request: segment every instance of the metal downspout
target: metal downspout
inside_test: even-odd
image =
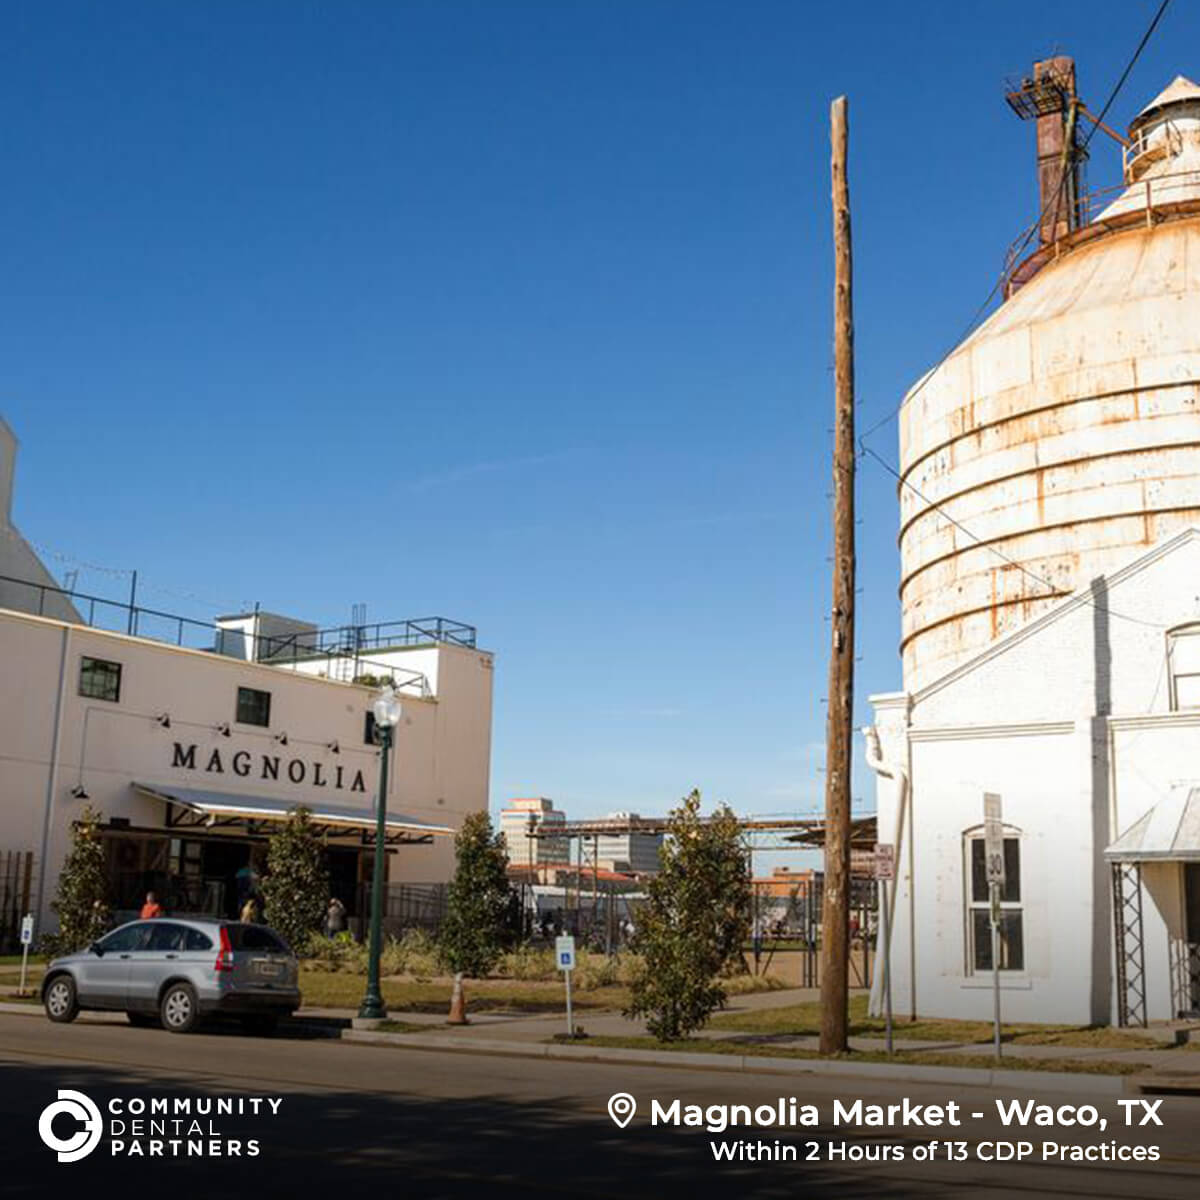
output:
[[[45,889],[48,864],[47,860],[55,797],[58,785],[59,762],[67,670],[71,633],[71,626],[63,626],[58,685],[55,705],[50,765],[48,773],[38,869],[35,917],[39,937],[42,931],[43,907],[45,901]]]
[[[910,1019],[916,1018],[915,925],[915,887],[913,841],[909,816],[909,800],[910,784],[908,770],[897,763],[885,762],[882,755],[878,733],[874,725],[861,729],[866,743],[866,762],[868,767],[878,775],[893,780],[896,786],[896,819],[893,839],[897,862],[906,849],[908,873]],[[892,886],[888,901],[888,917],[889,943],[895,938],[895,904],[898,887]],[[881,975],[877,972],[872,983],[871,1012],[878,1012],[880,1002]],[[905,843],[906,823],[908,836],[907,847]]]

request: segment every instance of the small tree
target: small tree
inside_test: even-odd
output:
[[[59,920],[59,932],[44,939],[53,953],[71,953],[86,947],[102,935],[108,927],[110,912],[107,902],[108,884],[104,847],[99,832],[99,814],[88,804],[73,826],[71,844],[59,875],[56,897],[51,906]]]
[[[330,891],[324,849],[312,826],[310,809],[300,806],[290,812],[287,821],[273,833],[268,843],[267,872],[262,882],[265,905],[264,919],[282,935],[297,953],[303,953],[312,934],[320,928],[328,906]]]
[[[455,875],[449,886],[447,914],[439,935],[439,954],[444,964],[458,976],[483,977],[490,971],[512,939],[514,893],[507,877],[508,860],[503,834],[494,833],[488,813],[481,811],[467,816],[455,839],[457,864]]]
[[[751,894],[746,855],[735,816],[723,805],[709,821],[700,818],[700,793],[694,789],[671,815],[668,836],[661,853],[660,871],[648,885],[647,902],[639,908],[632,948],[643,956],[643,968],[633,982],[631,1003],[625,1015],[647,1018],[647,1029],[661,1041],[679,1040],[704,1025],[713,1011],[724,1004],[726,996],[719,979],[738,958],[750,927]]]

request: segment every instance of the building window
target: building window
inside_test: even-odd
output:
[[[990,891],[987,879],[984,838],[980,832],[969,835],[967,841],[968,869],[969,873],[967,927],[969,968],[971,973],[992,971],[992,951]],[[1021,903],[1020,838],[1007,835],[1004,839],[1005,881],[1000,900],[999,947],[999,970],[1004,971],[1024,971],[1023,914]]]
[[[237,693],[237,702],[236,719],[237,723],[261,726],[268,726],[270,722],[270,708],[271,696],[269,692],[243,687],[239,687]]]
[[[114,702],[119,702],[122,665],[118,663],[84,656],[81,660],[79,694],[84,697]]]
[[[375,720],[373,711],[367,711],[365,715],[364,732],[364,744],[370,745],[374,745],[378,744],[376,737]]]
[[[1169,631],[1167,635],[1168,670],[1170,679],[1170,701],[1172,711],[1200,708],[1200,624],[1193,624]]]

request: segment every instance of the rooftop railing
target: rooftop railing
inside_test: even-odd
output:
[[[259,638],[263,660],[276,661],[282,658],[297,658],[328,653],[353,654],[371,650],[381,650],[439,643],[475,649],[477,642],[477,629],[471,625],[441,617],[428,617],[395,622],[340,626],[321,630],[299,631],[283,635],[263,636]]]
[[[326,661],[327,669],[317,673],[336,681],[374,684],[390,680],[398,689],[430,695],[427,679],[423,673],[365,657],[364,652],[428,644],[446,644],[475,648],[477,631],[473,625],[438,617],[302,632],[286,636],[256,637],[253,633],[155,609],[0,574],[0,606],[102,630],[217,654],[223,643],[253,646],[253,654],[223,654],[227,657],[279,667]]]

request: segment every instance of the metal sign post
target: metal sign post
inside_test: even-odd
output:
[[[984,793],[985,862],[990,904],[991,949],[994,1003],[994,1053],[996,1058],[1001,1058],[1001,1008],[999,979],[1001,900],[1006,880],[1005,873],[1003,826],[1000,794]]]
[[[565,976],[566,998],[567,1034],[569,1038],[574,1038],[574,1029],[572,1015],[571,975],[575,965],[575,944],[574,937],[569,935],[556,937],[555,948],[556,963],[559,970],[563,971]]]
[[[34,923],[32,914],[25,914],[21,921],[20,940],[22,947],[22,964],[18,994],[24,996],[26,992],[27,964],[30,946],[33,940]]]
[[[886,1051],[890,1056],[893,1052],[893,1021],[890,958],[890,930],[888,884],[895,879],[895,846],[891,844],[877,844],[875,850],[875,875],[880,891],[879,901],[882,939],[883,943],[883,987],[885,1003]]]

